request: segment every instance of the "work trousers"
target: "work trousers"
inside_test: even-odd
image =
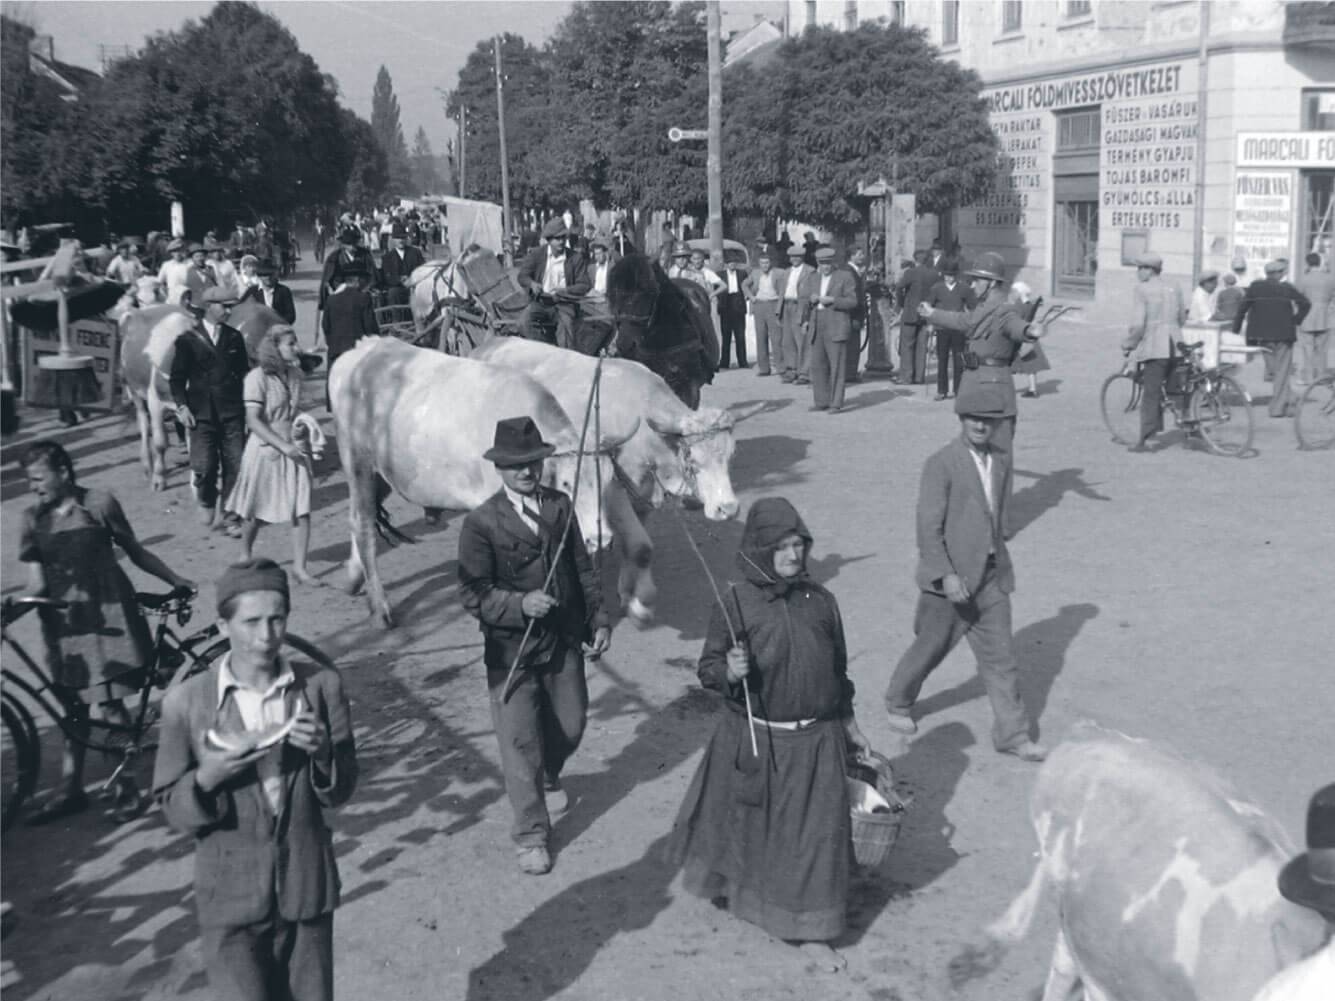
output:
[[[778,300],[753,300],[752,307],[756,336],[756,346],[758,373],[762,375],[771,374],[772,368],[782,372],[784,369],[784,355],[782,325],[778,316]]]
[[[1011,601],[997,583],[995,568],[990,563],[979,586],[966,604],[956,605],[941,595],[925,592],[920,593],[914,624],[915,639],[898,663],[884,697],[887,711],[908,716],[928,675],[937,668],[964,636],[977,658],[977,669],[994,712],[993,741],[996,750],[1006,750],[1028,741],[1030,722],[1018,690],[1018,665],[1013,652]]]
[[[517,672],[515,688],[508,702],[502,699],[509,667],[487,670],[493,725],[497,736],[506,788],[514,816],[512,839],[521,847],[545,846],[550,828],[544,793],[545,782],[558,778],[568,758],[575,752],[582,738],[587,718],[588,694],[582,652],[576,647],[559,646],[549,663]]]
[[[569,349],[574,347],[574,329],[577,309],[573,303],[559,303],[551,305],[533,300],[525,311],[521,322],[527,338],[541,341]]]
[[[1164,429],[1162,406],[1162,389],[1176,363],[1176,359],[1157,358],[1143,361],[1140,366],[1141,391],[1139,444],[1144,444],[1150,437]]]
[[[845,393],[847,356],[847,341],[834,341],[821,328],[821,318],[812,315],[816,330],[810,354],[811,362],[810,373],[814,404],[818,408],[843,408]]]
[[[963,356],[965,344],[965,335],[960,332],[937,329],[936,334],[937,378],[937,391],[939,395],[945,395],[949,392],[958,393],[963,371]],[[953,362],[953,383],[948,380]]]
[[[730,293],[724,292],[718,298],[718,309],[720,325],[721,343],[720,366],[729,365],[730,349],[735,340],[737,365],[744,368],[747,364],[745,332],[746,310],[745,297],[740,293]]]
[[[848,339],[845,343],[846,353],[845,373],[846,381],[855,381],[858,375],[862,346],[862,328],[860,324],[855,322],[852,326]]]
[[[918,323],[901,323],[900,342],[899,352],[900,356],[900,374],[901,382],[912,384],[921,384],[925,382],[927,351],[928,329],[927,325]]]
[[[788,300],[784,303],[782,319],[783,341],[783,364],[782,375],[788,380],[809,378],[809,343],[808,336],[801,323],[802,311],[801,303],[795,300]]]
[[[1298,331],[1298,347],[1297,374],[1291,378],[1294,383],[1301,382],[1304,387],[1322,377],[1329,364],[1329,347],[1331,336],[1331,330]]]
[[[201,927],[201,944],[213,1001],[333,1001],[332,912],[308,921],[287,921],[278,916],[276,912],[264,921],[236,927]]]
[[[225,501],[230,495],[236,481],[244,449],[245,435],[245,419],[241,416],[223,419],[202,419],[196,414],[196,426],[189,431],[190,457],[193,483],[198,504],[206,508],[214,508],[219,500],[219,479],[221,479],[221,498]]]
[[[1271,342],[1266,345],[1271,349],[1272,357],[1273,388],[1268,410],[1270,417],[1284,417],[1292,414],[1296,401],[1290,384],[1293,366],[1293,342]]]

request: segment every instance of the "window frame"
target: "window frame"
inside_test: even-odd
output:
[[[960,4],[959,0],[943,0],[942,5],[941,43],[943,48],[958,47],[960,43],[959,32],[959,26]]]
[[[1065,0],[1064,9],[1064,17],[1068,20],[1072,20],[1088,18],[1093,16],[1093,5],[1092,0]]]
[[[1001,6],[1001,34],[1014,34],[1023,30],[1023,15],[1022,0],[1002,0]]]

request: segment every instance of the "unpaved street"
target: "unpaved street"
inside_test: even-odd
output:
[[[761,412],[738,426],[733,478],[744,509],[760,495],[783,494],[799,508],[816,538],[812,570],[837,595],[845,615],[860,723],[916,796],[898,845],[884,869],[857,881],[843,974],[815,972],[791,948],[679,891],[660,851],[714,718],[715,704],[695,686],[694,668],[709,611],[709,590],[672,513],[654,516],[659,617],[647,630],[619,623],[610,654],[591,668],[590,731],[568,770],[572,812],[556,829],[556,869],[539,879],[517,872],[485,696],[479,632],[457,602],[455,568],[458,513],[433,528],[397,498],[390,511],[417,543],[381,552],[381,566],[400,625],[385,632],[370,622],[364,600],[343,594],[341,562],[348,554],[346,487],[331,460],[316,493],[311,563],[331,587],[295,590],[291,629],[321,645],[343,667],[353,700],[363,778],[354,800],[333,818],[346,899],[334,923],[339,996],[345,999],[644,1001],[841,998],[903,1000],[1024,998],[1043,983],[1053,915],[989,977],[951,986],[947,964],[1027,881],[1036,848],[1026,809],[1035,767],[991,751],[991,713],[965,646],[926,684],[919,737],[902,745],[884,725],[879,696],[912,632],[915,498],[922,461],[958,429],[949,404],[883,381],[850,387],[851,409],[837,416],[809,412],[810,393],[749,371],[720,372],[706,402]],[[1117,362],[1117,316],[1079,316],[1052,333],[1041,398],[1021,401],[1015,484],[1016,637],[1027,699],[1049,744],[1083,718],[1171,744],[1226,774],[1299,837],[1309,793],[1332,778],[1331,596],[1335,593],[1335,455],[1297,452],[1290,424],[1257,412],[1256,456],[1224,459],[1184,446],[1137,456],[1109,443],[1098,412],[1097,388]],[[168,831],[155,811],[120,827],[95,810],[61,828],[16,827],[3,840],[3,893],[18,917],[3,945],[8,1001],[208,998],[195,938],[189,841]],[[23,583],[14,556],[21,509],[30,502],[15,457],[22,443],[52,432],[72,450],[81,482],[114,490],[140,536],[172,566],[201,580],[200,622],[213,604],[211,582],[235,553],[236,543],[194,525],[183,453],[172,448],[171,489],[153,495],[137,466],[132,423],[113,416],[62,432],[52,417],[30,411],[22,433],[4,444],[4,593]],[[683,516],[719,576],[729,575],[741,522],[718,526],[690,511]],[[312,335],[314,275],[296,281],[301,337]],[[256,551],[290,560],[288,530],[265,528]],[[59,748],[47,739],[43,788],[54,782]],[[1258,363],[1244,378],[1261,395]]]

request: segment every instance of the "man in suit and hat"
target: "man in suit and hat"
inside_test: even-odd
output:
[[[592,287],[587,260],[583,254],[567,247],[568,231],[564,220],[558,217],[551,220],[543,227],[542,236],[546,245],[530,252],[517,275],[520,286],[528,292],[531,301],[524,314],[523,325],[527,337],[554,343],[561,347],[573,348],[578,302]]]
[[[600,586],[567,494],[541,486],[544,461],[553,451],[529,416],[498,421],[493,446],[483,456],[494,464],[504,486],[466,517],[460,530],[458,564],[461,597],[466,610],[480,621],[494,729],[498,738],[506,789],[514,815],[512,831],[521,871],[537,875],[551,870],[547,844],[552,821],[564,813],[569,802],[559,780],[563,766],[579,745],[585,727],[588,703],[584,656],[599,657],[610,645],[611,626],[603,608]],[[512,691],[506,692],[507,676],[517,662]]]
[[[927,303],[931,290],[941,278],[940,273],[928,263],[928,251],[919,250],[914,252],[914,264],[903,272],[896,286],[901,300],[900,365],[902,381],[908,384],[925,384],[928,335],[927,325],[919,314],[919,305]]]
[[[278,313],[288,325],[295,323],[296,312],[293,296],[289,287],[277,281],[277,269],[271,264],[261,263],[256,266],[256,273],[259,279],[259,285],[248,285],[241,297],[241,301],[252,300],[263,304]]]
[[[396,221],[391,226],[390,245],[381,258],[381,282],[388,291],[386,302],[391,305],[407,305],[410,300],[410,281],[413,271],[424,264],[425,260],[420,250],[408,242],[408,228],[404,222]]]
[[[846,344],[852,333],[852,314],[858,306],[856,283],[849,270],[836,268],[834,248],[822,247],[815,251],[817,262],[817,275],[811,284],[810,311],[811,362],[810,371],[814,409],[838,414],[843,408],[848,354]]]
[[[194,302],[199,302],[204,291],[219,285],[209,265],[208,251],[203,243],[193,242],[186,248],[190,258],[185,277],[186,290],[181,297],[183,301],[188,296]]]
[[[1254,282],[1248,287],[1233,323],[1233,332],[1239,332],[1247,324],[1246,343],[1269,348],[1274,386],[1269,405],[1270,417],[1291,417],[1296,400],[1290,386],[1294,345],[1297,339],[1297,330],[1311,308],[1311,303],[1305,295],[1284,279],[1288,262],[1281,260],[1273,260],[1264,265],[1265,277]]]
[[[196,325],[176,338],[169,382],[178,418],[189,431],[192,480],[202,524],[212,525],[219,500],[225,502],[235,485],[244,448],[245,422],[243,384],[250,367],[243,335],[224,321],[237,299],[228,291],[215,287],[206,290],[199,301],[189,300],[185,305],[197,318]],[[223,530],[238,538],[242,526],[235,515],[226,516]]]
[[[351,264],[336,270],[335,275],[338,284],[326,300],[321,318],[321,330],[327,346],[327,355],[325,368],[327,405],[333,410],[328,401],[328,376],[336,360],[344,353],[352,348],[361,337],[379,335],[372,298],[367,291],[373,281],[373,273],[367,269],[363,260],[359,258]]]
[[[357,278],[368,276],[373,280],[376,273],[374,261],[369,251],[361,245],[361,231],[354,225],[344,225],[338,233],[339,248],[327,257],[323,266],[319,297],[319,308],[324,311],[329,295],[344,282],[345,275]]]
[[[358,771],[350,710],[338,670],[287,656],[282,646],[290,610],[288,576],[273,561],[261,558],[230,566],[217,582],[218,624],[231,649],[206,670],[173,687],[164,698],[152,789],[170,827],[195,839],[195,898],[203,955],[213,996],[220,1001],[333,1001],[332,917],[339,902],[340,882],[324,811],[346,803],[355,788]]]
[[[242,255],[252,252],[254,245],[254,238],[252,233],[247,229],[242,221],[238,220],[228,242],[228,247]]]
[[[1281,871],[1277,883],[1282,896],[1295,904],[1315,911],[1326,923],[1327,940],[1324,946],[1310,956],[1276,974],[1256,996],[1255,1001],[1326,1001],[1335,996],[1335,894],[1335,783],[1318,790],[1311,799],[1307,813],[1306,834],[1307,850],[1290,860]]]
[[[1007,416],[1007,398],[995,384],[963,384],[954,404],[961,426],[960,436],[929,458],[924,466],[917,505],[918,568],[915,576],[920,592],[914,619],[914,641],[897,664],[884,698],[891,729],[907,735],[918,731],[911,714],[925,679],[941,664],[962,637],[967,639],[976,657],[979,674],[995,714],[992,737],[995,749],[1031,762],[1043,761],[1047,751],[1029,737],[1031,722],[1019,693],[1019,668],[1013,650],[1011,600],[1015,577],[1005,538],[1006,514],[1012,471],[1010,454],[993,446],[994,437]]]
[[[815,268],[805,263],[805,250],[800,245],[789,246],[787,253],[789,266],[786,272],[779,311],[783,340],[781,380],[787,383],[807,384],[810,380],[810,354],[809,317],[816,273]]]

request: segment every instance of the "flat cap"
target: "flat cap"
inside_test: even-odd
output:
[[[1157,253],[1150,251],[1141,254],[1135,259],[1135,267],[1147,267],[1157,269],[1162,269],[1163,263],[1162,257]]]
[[[1287,270],[1287,262],[1281,259],[1276,259],[1267,262],[1264,266],[1264,270],[1266,274],[1282,273]]]
[[[542,230],[541,235],[543,239],[548,239],[564,237],[568,235],[568,230],[564,221],[561,217],[556,217],[545,224]]]
[[[793,245],[788,248],[787,252],[787,256],[791,258],[797,258],[804,257],[806,252],[804,247],[797,245]]]
[[[1219,272],[1215,270],[1205,270],[1200,274],[1199,281],[1201,283],[1212,280],[1217,280],[1219,277]]]
[[[836,253],[834,249],[830,247],[821,247],[815,251],[815,257],[818,262],[831,262],[836,258]]]
[[[957,415],[1001,418],[1006,416],[1007,402],[1006,396],[997,386],[990,384],[972,384],[964,383],[956,396],[955,411]]]
[[[274,591],[282,594],[285,600],[290,600],[289,585],[287,575],[279,565],[267,558],[257,558],[228,566],[216,583],[216,598],[219,615],[223,614],[223,605],[230,599],[244,593],[262,591]]]

